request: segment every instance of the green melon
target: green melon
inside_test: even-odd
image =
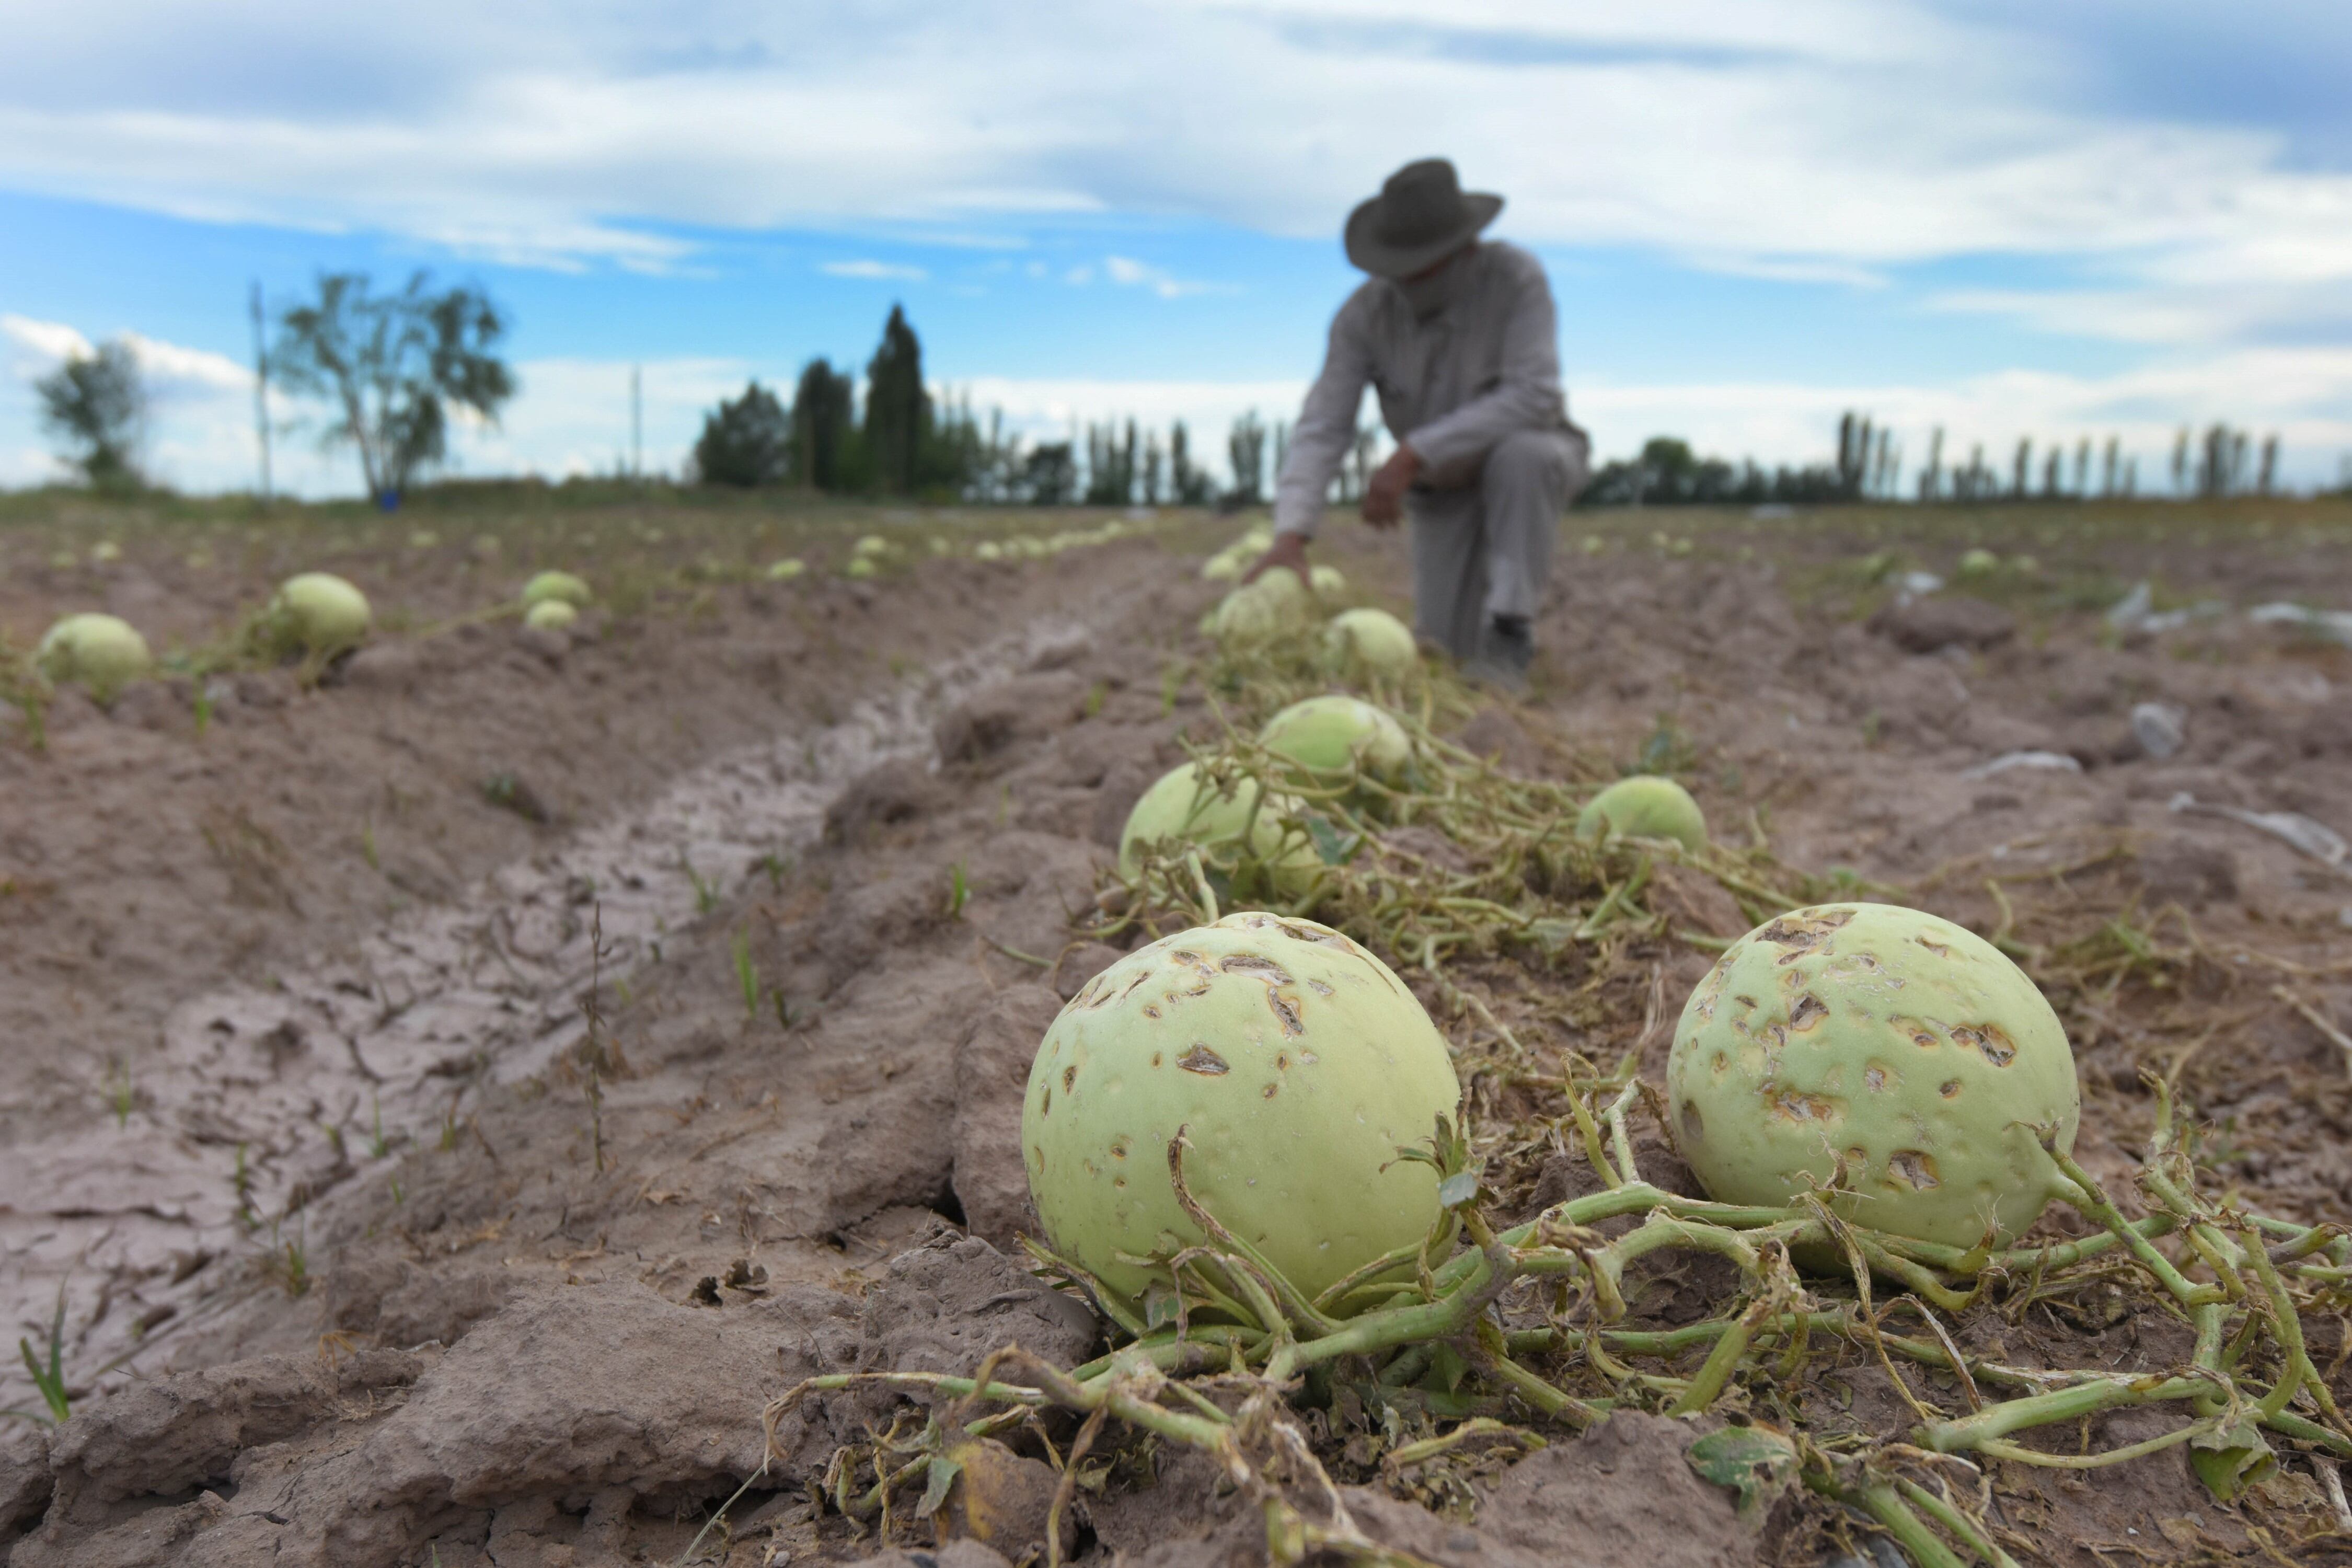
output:
[[[372,622],[372,609],[364,595],[353,584],[336,574],[306,572],[288,579],[278,591],[264,615],[267,634],[281,651],[328,654],[353,647],[365,638]]]
[[[1252,911],[1151,942],[1098,973],[1066,1006],[1038,1047],[1024,1101],[1023,1144],[1032,1197],[1050,1246],[1121,1294],[1139,1296],[1155,1274],[1121,1256],[1146,1257],[1206,1239],[1176,1201],[1167,1148],[1181,1129],[1189,1142],[1182,1164],[1188,1191],[1218,1222],[1263,1254],[1310,1297],[1381,1255],[1425,1237],[1441,1215],[1434,1168],[1396,1156],[1433,1135],[1437,1118],[1455,1116],[1460,1090],[1446,1046],[1409,989],[1382,962],[1347,937],[1315,922]]]
[[[1682,1155],[1713,1197],[1735,1204],[1779,1205],[1843,1173],[1832,1208],[1854,1223],[1913,1238],[1956,1247],[2014,1241],[2069,1184],[2037,1141],[2035,1126],[2054,1127],[2060,1149],[2071,1150],[2080,1111],[2073,1054],[2059,1019],[2029,978],[2002,953],[1974,933],[1929,913],[1886,904],[1820,905],[1781,916],[1743,937],[1725,953],[1688,1000],[1677,1026],[1666,1076],[1674,1130]]]
[[[574,574],[556,570],[538,572],[527,584],[522,591],[520,601],[527,610],[545,602],[561,602],[576,609],[586,606],[593,596],[587,584]]]
[[[1302,830],[1284,826],[1284,818],[1298,816],[1306,808],[1294,796],[1272,794],[1259,805],[1260,788],[1254,779],[1220,788],[1197,763],[1187,763],[1169,772],[1146,791],[1132,808],[1121,836],[1118,869],[1129,880],[1140,873],[1143,853],[1153,846],[1174,840],[1201,847],[1210,861],[1223,865],[1238,859],[1244,849],[1243,834],[1247,829],[1246,851],[1265,868],[1275,891],[1295,896],[1307,889],[1322,862],[1312,842]]]
[[[1620,837],[1671,839],[1696,852],[1706,847],[1707,833],[1703,813],[1685,789],[1671,779],[1639,774],[1618,782],[1601,792],[1580,814],[1577,827],[1579,837]]]
[[[565,600],[550,598],[530,605],[524,616],[525,625],[535,629],[562,630],[571,627],[577,621],[578,612],[572,604]]]
[[[1343,679],[1399,683],[1419,669],[1419,656],[1412,634],[1403,622],[1384,610],[1368,607],[1346,610],[1332,617],[1323,634],[1322,663],[1327,672]]]
[[[1412,744],[1403,729],[1389,712],[1375,704],[1353,697],[1333,695],[1307,699],[1276,712],[1261,731],[1260,742],[1307,783],[1331,786],[1347,783],[1357,772],[1393,784],[1412,760]]]
[[[148,644],[137,630],[118,616],[87,611],[64,616],[52,626],[37,646],[35,659],[37,668],[52,681],[79,683],[102,698],[110,697],[124,685],[148,673],[152,662]]]

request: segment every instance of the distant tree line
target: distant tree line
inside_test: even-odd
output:
[[[1063,440],[1034,440],[1007,430],[1001,408],[979,416],[967,396],[931,397],[923,376],[920,343],[902,308],[894,305],[866,370],[862,408],[853,375],[820,356],[804,365],[788,402],[753,378],[739,395],[709,410],[693,449],[692,478],[701,483],[743,487],[792,486],[843,496],[890,495],[995,504],[1248,507],[1265,504],[1288,449],[1288,424],[1267,426],[1253,409],[1233,421],[1224,444],[1228,481],[1222,483],[1202,459],[1186,423],[1177,419],[1163,432],[1131,418],[1086,422]],[[1360,497],[1374,466],[1377,429],[1360,430],[1334,485],[1334,500],[1349,504]]]
[[[1753,463],[1699,457],[1683,439],[1663,436],[1651,438],[1634,458],[1612,460],[1600,468],[1577,502],[1580,507],[1780,503],[1814,505],[1910,500],[1927,503],[2126,500],[2140,496],[2137,457],[2123,452],[2120,437],[2053,441],[2038,450],[2032,437],[2021,437],[2003,465],[1990,463],[1982,442],[1972,444],[1967,462],[1948,461],[1944,427],[1934,428],[1909,496],[1904,494],[1904,452],[1892,429],[1850,411],[1840,418],[1833,456],[1826,463],[1767,470]],[[2200,435],[2182,426],[2171,447],[2170,495],[2178,499],[2277,494],[2281,443],[2275,433],[2255,443],[2250,433],[2217,422]],[[2352,462],[2347,462],[2347,487],[2352,489]]]

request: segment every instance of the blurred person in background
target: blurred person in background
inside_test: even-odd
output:
[[[1559,521],[1589,475],[1589,437],[1569,420],[1559,365],[1554,303],[1541,263],[1524,248],[1479,237],[1504,206],[1500,195],[1464,191],[1449,160],[1409,163],[1349,216],[1343,237],[1349,260],[1371,276],[1340,306],[1330,329],[1326,363],[1307,396],[1276,483],[1274,544],[1248,573],[1248,581],[1277,564],[1306,574],[1307,548],[1320,520],[1328,489],[1353,444],[1363,388],[1371,384],[1397,448],[1370,479],[1360,510],[1365,522],[1384,530],[1409,517],[1416,635],[1455,658],[1474,679],[1520,690],[1533,653],[1532,619],[1539,605]]]

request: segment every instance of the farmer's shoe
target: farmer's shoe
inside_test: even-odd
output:
[[[1463,667],[1464,678],[1471,683],[1516,696],[1526,692],[1533,649],[1530,622],[1525,616],[1494,616],[1482,632],[1478,652]]]

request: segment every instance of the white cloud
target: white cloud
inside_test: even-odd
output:
[[[929,278],[928,269],[918,266],[890,263],[873,259],[858,259],[823,263],[819,269],[831,276],[855,279],[924,281]]]
[[[1165,269],[1125,257],[1113,255],[1106,258],[1105,271],[1112,282],[1123,286],[1146,289],[1160,299],[1169,300],[1210,291],[1211,286],[1203,283],[1180,280]]]
[[[1324,237],[1391,166],[1442,142],[1474,184],[1508,195],[1503,233],[1541,242],[1654,245],[1714,268],[1858,285],[1906,261],[1999,252],[2108,259],[2124,310],[2152,289],[2138,329],[2194,342],[2242,324],[2292,321],[2299,289],[2352,289],[2352,176],[2289,158],[2281,134],[2101,109],[2029,33],[1916,0],[1647,0],[1570,6],[1472,0],[1435,12],[1417,0],[1062,0],[825,13],[722,5],[685,13],[585,12],[541,0],[492,8],[433,0],[325,26],[292,0],[213,13],[135,0],[98,0],[15,37],[0,68],[0,182],[205,217],[337,228],[368,225],[501,260],[672,270],[693,264],[679,227],[864,226],[1002,243],[1038,216],[1147,212]],[[2218,313],[2211,302],[2238,290],[2257,303]]]
[[[0,315],[0,331],[27,353],[16,356],[23,366],[29,368],[32,374],[45,374],[54,362],[88,357],[95,351],[87,337],[68,324],[31,320],[16,314]]]

